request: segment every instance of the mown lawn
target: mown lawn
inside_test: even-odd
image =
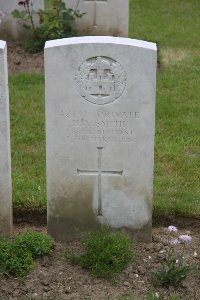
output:
[[[14,207],[30,207],[28,208],[44,207],[46,202],[45,179],[45,131],[44,108],[44,78],[43,74],[28,74],[18,73],[20,74],[10,76],[9,88],[10,90],[11,118],[11,134],[12,156],[12,168],[13,190],[13,195]]]
[[[165,0],[161,1],[155,0],[148,1],[144,0],[130,0],[130,37],[157,42],[159,51],[159,66],[157,77],[157,98],[156,121],[155,164],[154,189],[154,207],[155,213],[159,212],[164,213],[174,212],[182,214],[200,214],[200,94],[199,90],[200,82],[200,40],[199,36],[200,20],[200,1],[196,0],[179,0],[169,1]]]
[[[200,40],[199,36],[200,28],[200,0],[177,0],[171,1],[165,0],[161,1],[155,0],[148,1],[144,0],[130,0],[130,37],[157,42],[159,47],[159,65],[157,77],[156,139],[155,152],[154,199],[154,213],[200,214],[200,88]],[[45,145],[44,112],[44,79],[42,74],[18,74],[10,76],[11,126],[12,150],[13,185],[13,198],[15,207],[45,207],[46,203],[45,180]]]

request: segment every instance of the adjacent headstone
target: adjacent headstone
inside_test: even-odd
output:
[[[82,17],[75,20],[75,28],[80,34],[101,35],[128,36],[129,12],[129,0],[63,0],[66,4],[68,8],[76,9],[77,7],[81,13],[85,13]],[[23,25],[24,25],[24,21],[14,18],[11,14],[15,9],[24,10],[23,4],[21,7],[18,4],[19,1],[7,0],[0,0],[0,10],[3,12],[4,16],[1,21],[0,32],[0,39],[13,40],[22,40],[27,38],[31,33],[31,31],[26,30]],[[36,13],[40,10],[50,9],[52,5],[52,0],[32,0],[33,5],[33,9]],[[39,24],[39,17],[37,13],[34,14],[34,22],[37,27]]]
[[[46,42],[45,51],[46,101],[47,200],[48,204],[48,232],[58,239],[70,239],[76,227],[82,230],[103,224],[107,224],[116,229],[123,228],[133,233],[136,238],[145,241],[151,240],[152,198],[153,165],[154,161],[154,125],[156,78],[156,44],[148,42],[123,38],[105,37],[80,37]]]
[[[8,84],[7,59],[7,53],[6,42],[0,40],[0,234],[6,234],[11,232],[12,228],[12,206],[11,169],[10,139],[10,128],[9,107]]]
[[[11,40],[23,40],[27,38],[27,36],[30,36],[31,31],[25,29],[23,25],[25,24],[25,22],[19,19],[14,18],[11,14],[16,8],[20,11],[24,11],[24,9],[23,5],[19,6],[17,3],[21,1],[7,0],[0,0],[0,9],[4,15],[5,16],[1,19],[0,30],[0,39]],[[33,4],[33,9],[36,13],[39,9],[44,9],[44,0],[30,0]],[[39,24],[39,18],[38,14],[34,13],[34,22],[37,27]]]
[[[81,13],[85,13],[85,15],[80,18],[76,20],[75,26],[78,31],[84,33],[94,35],[94,34],[99,35],[128,36],[129,18],[129,0],[80,0],[78,7]],[[76,9],[77,4],[77,0],[64,0],[68,7]]]

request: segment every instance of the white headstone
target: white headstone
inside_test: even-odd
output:
[[[129,0],[80,0],[78,7],[81,13],[87,13],[80,18],[76,20],[76,28],[79,32],[83,32],[89,34],[93,34],[121,36],[128,36],[129,18]],[[68,7],[75,9],[77,4],[77,0],[64,0]]]
[[[80,18],[76,19],[75,24],[75,28],[81,33],[89,34],[94,35],[94,34],[101,35],[128,36],[129,14],[129,0],[80,0],[78,7],[81,13],[85,13],[85,15]],[[15,18],[11,15],[12,11],[16,9],[20,10],[24,10],[24,6],[20,7],[18,4],[18,1],[8,0],[0,0],[0,9],[5,15],[1,22],[0,31],[0,38],[4,39],[21,40],[25,39],[29,34],[30,36],[30,31],[26,30],[23,26],[24,22],[20,20]],[[34,11],[36,12],[41,9],[44,10],[45,5],[44,0],[32,0],[33,6]],[[78,0],[63,0],[66,4],[68,8],[76,9]],[[39,24],[38,14],[34,13],[34,22],[37,27]]]
[[[23,27],[23,24],[27,24],[25,22],[15,18],[10,14],[16,9],[20,11],[24,11],[24,7],[17,5],[19,1],[9,0],[0,0],[0,10],[3,12],[4,16],[1,21],[0,28],[0,37],[1,39],[10,40],[20,40],[20,41],[26,38],[30,35],[31,31],[28,30]],[[32,4],[33,2],[33,7],[34,11],[36,12],[40,9],[44,9],[44,0],[31,0]],[[34,22],[37,27],[39,24],[39,17],[35,12],[34,16]]]
[[[7,53],[6,42],[0,40],[0,234],[6,234],[12,231],[12,199],[11,176],[11,166],[10,143],[10,126],[9,107],[8,84],[7,58]]]
[[[137,239],[151,241],[152,197],[153,167],[154,159],[154,127],[157,49],[154,43],[124,38],[104,37],[80,37],[46,42],[45,51],[46,103],[47,198],[48,202],[48,232],[58,239],[69,239],[75,228],[86,229],[102,224],[109,224],[113,229],[125,228],[134,234]]]

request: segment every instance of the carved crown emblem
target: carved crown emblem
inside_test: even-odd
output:
[[[112,102],[121,96],[123,92],[126,85],[126,74],[123,68],[119,63],[112,59],[107,57],[100,56],[94,57],[87,60],[82,64],[78,70],[75,75],[75,80],[77,89],[81,96],[86,100],[94,104],[101,105],[107,104]]]

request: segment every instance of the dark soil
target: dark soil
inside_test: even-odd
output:
[[[167,288],[156,285],[152,286],[151,273],[158,269],[157,257],[165,255],[168,248],[168,234],[166,228],[162,227],[153,227],[153,242],[148,244],[135,243],[133,247],[134,255],[134,259],[127,269],[123,271],[120,275],[114,282],[101,279],[96,279],[91,276],[88,271],[72,264],[64,258],[63,253],[67,250],[74,253],[79,253],[83,250],[80,241],[74,241],[66,244],[58,242],[54,243],[54,248],[50,256],[41,258],[37,260],[34,267],[26,277],[21,279],[12,277],[11,275],[2,275],[0,278],[0,299],[91,299],[95,300],[106,299],[119,299],[124,296],[133,295],[145,296],[149,290],[153,290],[160,295],[160,299],[167,299],[168,295],[173,294],[177,295],[179,299],[200,299],[200,253],[199,251],[200,237],[198,222],[192,227],[186,227],[180,230],[179,234],[192,234],[192,242],[185,247],[184,258],[185,263],[195,267],[194,271],[188,275],[187,279],[182,282],[180,286]],[[18,224],[15,224],[14,233],[18,233],[30,228],[36,230],[46,232],[46,226],[40,225],[40,221],[34,225],[24,223],[18,219]],[[181,251],[183,245],[176,245],[177,252]]]
[[[9,73],[26,72],[43,72],[44,68],[44,57],[43,52],[35,54],[30,54],[24,51],[22,47],[18,44],[10,42],[9,41],[7,45],[8,49],[8,63]]]
[[[54,248],[50,256],[42,258],[37,260],[34,267],[26,277],[21,279],[12,277],[10,274],[0,276],[0,299],[71,299],[75,300],[88,299],[98,300],[103,299],[119,299],[124,296],[133,295],[145,296],[149,290],[154,290],[160,297],[156,299],[167,299],[168,295],[173,294],[177,295],[177,299],[200,300],[200,252],[199,248],[200,242],[200,222],[198,218],[190,218],[173,216],[167,217],[158,216],[153,218],[154,222],[153,231],[153,242],[149,244],[144,244],[136,243],[133,248],[135,253],[133,261],[129,266],[114,282],[101,279],[96,279],[91,276],[88,271],[73,265],[63,257],[64,251],[68,250],[75,253],[82,251],[82,246],[79,240],[66,244],[58,242],[54,244]],[[166,228],[169,224],[177,225],[180,229],[179,234],[191,234],[193,239],[191,243],[187,245],[184,255],[184,259],[185,263],[196,267],[178,287],[169,287],[153,286],[150,273],[158,269],[157,257],[165,255],[168,248],[167,243],[168,235]],[[43,53],[35,54],[27,54],[19,45],[13,44],[8,44],[8,61],[10,73],[23,72],[43,72]],[[18,233],[30,228],[40,231],[46,232],[46,212],[41,211],[29,213],[25,211],[14,211],[15,220],[14,233]],[[182,245],[177,245],[177,251],[181,251]]]

